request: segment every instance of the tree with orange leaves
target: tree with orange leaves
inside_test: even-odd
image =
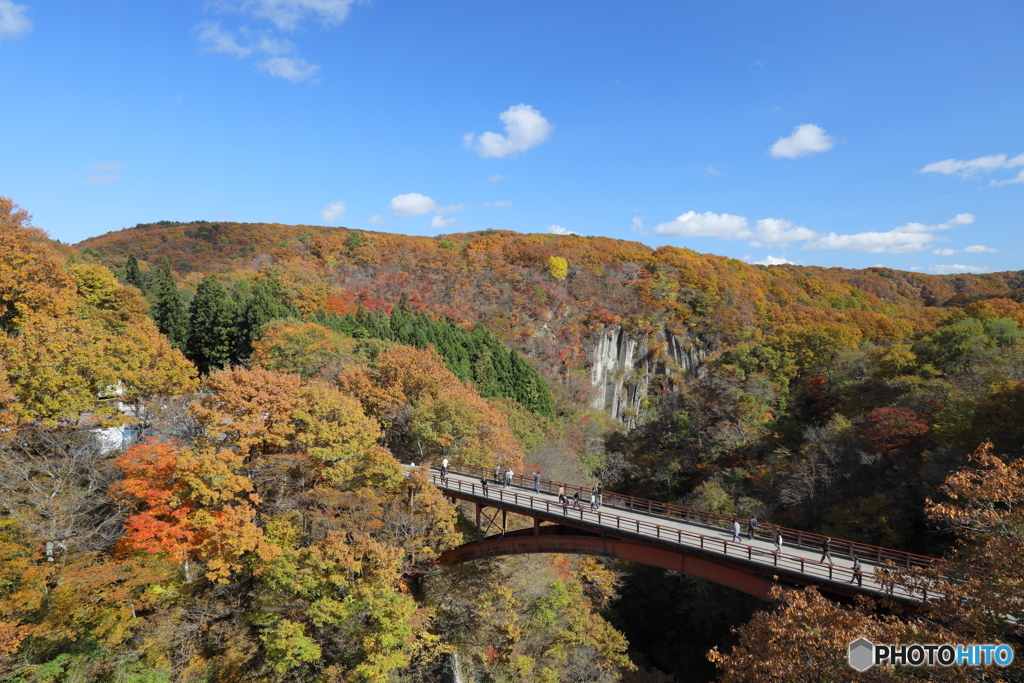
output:
[[[761,683],[768,681],[791,683],[811,683],[852,680],[885,683],[908,680],[905,670],[885,665],[857,674],[848,665],[848,645],[862,636],[875,643],[928,643],[957,642],[954,635],[922,619],[877,618],[874,614],[874,606],[868,601],[862,601],[852,608],[836,604],[823,597],[813,588],[794,590],[775,588],[773,596],[780,607],[756,613],[748,623],[736,629],[738,643],[724,654],[716,646],[708,654],[708,659],[719,668],[719,683]],[[953,683],[973,680],[965,668],[928,668],[928,680]]]
[[[32,226],[28,213],[18,207],[9,199],[0,196],[0,331],[19,327],[19,318],[30,312],[58,314],[66,310],[75,291],[73,281],[63,266],[62,259],[48,243],[44,232]]]
[[[357,482],[391,487],[400,477],[396,463],[377,443],[381,436],[379,424],[364,414],[359,401],[324,383],[312,382],[303,385],[298,375],[274,372],[260,368],[230,368],[210,373],[203,384],[207,391],[192,408],[197,421],[205,430],[205,437],[210,446],[223,442],[240,453],[246,470],[264,496],[272,494],[267,487],[273,481],[284,485],[291,479],[282,471],[294,467],[312,467],[316,476],[340,484],[353,485]],[[275,496],[286,492],[274,483]]]
[[[342,390],[359,398],[368,414],[382,422],[389,444],[416,457],[444,457],[473,464],[491,465],[496,462],[520,471],[523,456],[522,447],[508,427],[507,418],[483,399],[471,385],[463,384],[448,370],[440,356],[431,348],[421,350],[406,346],[396,346],[380,353],[369,367],[350,365],[339,375],[338,382]]]
[[[255,522],[255,507],[259,502],[252,482],[240,472],[243,456],[228,449],[177,449],[153,439],[131,448],[114,461],[124,472],[124,479],[114,488],[115,494],[137,507],[137,512],[127,519],[122,548],[154,554],[166,553],[171,559],[184,562],[188,576],[188,560],[197,559],[205,562],[209,579],[224,583],[241,568],[243,559],[254,552],[264,559],[273,557],[274,547],[267,543],[262,530]]]

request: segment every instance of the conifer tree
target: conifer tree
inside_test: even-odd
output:
[[[159,330],[168,337],[174,347],[183,348],[187,340],[188,328],[188,313],[177,286],[168,258],[164,257],[157,268],[150,292],[152,299],[151,314]]]
[[[276,319],[299,317],[297,312],[283,303],[279,285],[274,279],[263,278],[253,287],[252,294],[239,306],[235,333],[235,348],[237,360],[248,359],[252,352],[252,343],[260,335],[267,324]]]
[[[235,316],[234,303],[224,286],[216,276],[212,275],[203,279],[198,288],[189,308],[189,320],[188,339],[185,350],[187,357],[195,363],[200,372],[204,375],[215,369],[219,369],[231,363],[234,354]]]
[[[346,245],[350,254],[362,245],[362,233],[356,230],[350,232],[346,240]]]
[[[135,287],[143,292],[146,284],[137,260],[134,254],[129,254],[125,267],[125,282],[130,285]]]

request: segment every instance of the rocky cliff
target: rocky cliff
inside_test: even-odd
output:
[[[608,327],[601,333],[591,354],[590,381],[595,390],[592,407],[606,411],[629,428],[634,427],[644,411],[647,397],[652,385],[661,381],[671,383],[673,379],[687,373],[698,376],[702,371],[702,364],[711,349],[698,339],[680,336],[664,328],[645,338],[629,334],[620,326]]]

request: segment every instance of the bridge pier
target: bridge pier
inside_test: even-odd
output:
[[[495,512],[490,517],[482,511],[488,506],[480,502],[475,502],[476,534],[478,543],[482,541],[484,537],[490,530],[492,526],[497,528],[498,524],[497,520],[499,509],[501,514],[500,531],[500,536],[503,537],[507,530],[507,511],[504,509],[493,508]],[[486,530],[484,527],[483,522],[486,522]]]

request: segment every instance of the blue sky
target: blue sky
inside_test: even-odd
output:
[[[757,262],[785,259],[802,264],[859,268],[875,265],[940,273],[1024,270],[1024,4],[1017,2],[659,2],[453,0],[429,3],[392,0],[161,0],[0,0],[0,82],[7,97],[1,112],[0,191],[34,214],[36,224],[66,243],[148,221],[194,219],[319,224],[427,235],[493,228],[532,232],[566,231],[687,247]]]

